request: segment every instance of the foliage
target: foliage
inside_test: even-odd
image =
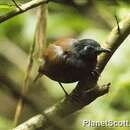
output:
[[[124,16],[127,15],[130,10],[129,8],[130,2],[121,0],[107,1],[93,1],[92,3],[88,1],[85,7],[83,5],[86,3],[76,3],[77,7],[73,7],[72,5],[53,3],[53,2],[49,4],[48,27],[48,44],[53,41],[59,38],[67,37],[86,38],[93,38],[102,43],[108,34],[112,26],[116,24],[114,17],[115,12],[119,19],[123,19]],[[67,118],[66,122],[72,129],[83,130],[87,130],[81,124],[83,119],[98,120],[130,120],[130,103],[129,99],[130,87],[130,72],[129,68],[130,62],[129,58],[130,54],[129,47],[130,49],[130,41],[129,36],[115,54],[110,61],[100,79],[100,84],[108,82],[112,82],[112,86],[109,94],[99,99],[94,102],[77,114],[73,115],[69,119]],[[0,76],[8,77],[8,80],[13,84],[15,89],[21,91],[21,84],[23,83],[23,79],[27,64],[27,58],[29,53],[29,49],[32,43],[33,39],[34,30],[36,25],[36,9],[35,9],[13,18],[1,24],[0,25]],[[64,96],[62,91],[56,82],[51,80],[44,76],[36,85],[31,85],[31,89],[29,92],[28,96],[40,110],[44,109],[53,104],[60,98]],[[0,130],[6,130],[11,127],[13,123],[13,119],[16,105],[17,101],[17,97],[13,95],[11,89],[9,89],[10,85],[9,83],[3,82],[0,77],[0,101],[1,99],[0,106],[0,125]],[[4,14],[15,8],[11,0],[1,0],[0,5],[0,15]],[[33,115],[37,113],[29,104],[26,104],[23,113],[22,117],[21,122],[24,121]],[[32,74],[32,80],[36,76],[37,70],[39,64],[37,60],[34,55],[35,63]],[[65,87],[68,92],[73,89],[74,84],[68,85],[64,84]],[[28,1],[17,0],[18,3],[21,4]],[[118,127],[113,130],[121,130]],[[100,128],[104,130],[108,130],[108,128]],[[128,130],[128,128],[124,128],[124,130]],[[95,130],[98,128],[91,128]]]

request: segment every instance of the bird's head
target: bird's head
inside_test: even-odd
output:
[[[108,49],[102,48],[99,43],[98,44],[95,40],[89,39],[82,39],[84,40],[79,40],[79,41],[76,46],[77,47],[75,47],[77,52],[79,52],[79,56],[81,56],[81,57],[86,59],[87,57],[89,59],[97,57],[98,55],[104,52],[105,53],[110,53],[110,50]]]

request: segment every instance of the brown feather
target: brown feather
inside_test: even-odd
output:
[[[70,51],[71,47],[69,46],[71,46],[78,40],[75,39],[70,38],[66,39],[61,39],[57,41],[52,44],[50,44],[44,53],[43,56],[44,59],[50,61],[55,64],[58,62],[58,56],[59,56],[65,53]]]

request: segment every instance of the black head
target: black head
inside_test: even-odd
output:
[[[110,52],[110,50],[102,48],[101,47],[99,43],[94,40],[90,39],[81,39],[83,40],[79,40],[79,43],[78,41],[76,45],[75,43],[75,49],[77,53],[78,53],[80,57],[88,58],[89,59],[97,57],[97,55],[101,54],[103,52]]]

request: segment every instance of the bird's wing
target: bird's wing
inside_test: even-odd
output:
[[[78,40],[71,38],[67,38],[65,39],[61,39],[55,42],[54,44],[61,47],[62,48],[64,52],[70,51],[71,48],[73,44],[75,44]]]
[[[57,57],[61,54],[63,53],[63,51],[60,47],[53,44],[50,44],[46,50],[45,51],[43,55],[43,56],[46,62],[47,61],[48,61],[52,63],[56,62]]]
[[[46,61],[47,60],[51,62],[56,64],[57,63],[60,61],[63,61],[58,59],[61,58],[62,58],[64,54],[66,54],[70,52],[71,48],[71,47],[77,40],[69,38],[67,39],[62,39],[57,41],[52,44],[50,44],[44,53],[44,55],[43,55]]]

